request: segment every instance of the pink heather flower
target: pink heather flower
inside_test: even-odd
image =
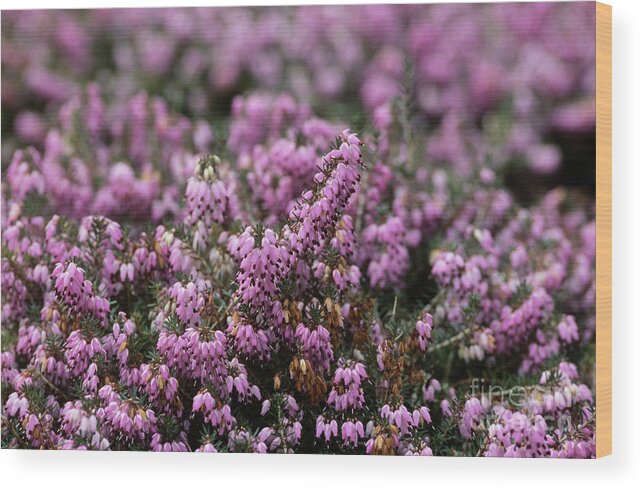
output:
[[[236,279],[239,286],[236,295],[244,303],[249,305],[255,311],[272,312],[274,298],[277,292],[277,286],[287,271],[287,266],[290,262],[288,250],[283,244],[277,242],[277,237],[272,229],[265,229],[259,247],[255,248],[255,239],[252,235],[252,229],[248,227],[240,237],[233,236],[229,239],[228,245],[230,252],[240,260],[239,271]]]
[[[7,401],[5,405],[8,415],[12,416],[19,415],[21,419],[25,417],[29,408],[29,402],[25,396],[21,395],[17,392],[12,392],[9,396]]]
[[[464,269],[464,261],[462,257],[451,252],[441,253],[435,261],[432,270],[432,274],[437,277],[440,282],[446,284],[454,278],[460,275]]]
[[[43,329],[36,326],[28,326],[24,325],[19,328],[18,335],[18,341],[15,348],[17,353],[24,355],[32,355],[36,348],[46,340],[46,331]]]
[[[85,279],[84,270],[71,261],[66,268],[60,263],[57,264],[52,273],[52,278],[55,281],[54,286],[57,296],[68,306],[73,314],[80,314],[84,313],[93,315],[105,322],[109,313],[109,303],[107,299],[94,294],[94,288],[90,281]]]
[[[578,327],[575,320],[573,316],[567,315],[558,323],[557,330],[561,339],[566,343],[571,343],[579,340]]]
[[[148,395],[151,401],[156,402],[155,406],[164,407],[175,401],[178,393],[178,380],[174,377],[170,375],[170,370],[166,364],[154,365],[142,364],[140,370],[140,377],[142,388]]]
[[[279,403],[283,411],[280,419],[272,426],[265,427],[258,433],[257,438],[260,442],[264,443],[268,451],[273,452],[283,452],[292,453],[295,447],[299,445],[302,435],[303,428],[301,423],[302,415],[295,399],[290,395],[285,395],[282,397],[278,395],[273,400],[274,403]]]
[[[129,353],[128,342],[130,338],[136,330],[135,324],[123,314],[120,314],[117,322],[113,325],[111,335],[106,336],[103,340],[103,344],[105,351],[116,357],[120,365],[123,367],[125,366],[129,357]]]
[[[231,430],[228,436],[228,448],[233,452],[245,452],[266,453],[268,452],[268,448],[265,442],[258,436],[253,436],[246,430],[242,428]],[[263,437],[267,437],[267,433],[263,433]]]
[[[282,138],[264,145],[256,145],[249,154],[242,157],[243,164],[252,162],[247,177],[253,201],[267,214],[264,222],[272,224],[286,214],[314,175],[317,169],[318,154],[316,145],[312,142],[306,141],[300,146],[295,142],[289,139]],[[325,142],[330,141],[334,135],[334,131],[328,138],[324,138]],[[311,131],[309,124],[302,129]]]
[[[220,159],[216,157],[200,160],[195,169],[195,175],[188,180],[186,192],[187,215],[185,221],[189,226],[202,222],[206,230],[210,230],[213,224],[217,223],[222,224],[225,220],[228,213],[229,201],[228,191],[223,182],[217,178],[217,166],[221,165]]]
[[[431,448],[426,441],[422,440],[419,445],[412,443],[408,444],[408,445],[404,450],[403,455],[408,456],[433,456],[433,452]]]
[[[323,326],[319,325],[314,328],[310,328],[302,323],[297,326],[295,333],[295,338],[301,343],[301,347],[305,358],[310,361],[313,367],[323,372],[329,369],[330,363],[334,357],[331,341],[330,334]]]
[[[427,407],[422,406],[411,413],[404,404],[400,404],[392,408],[387,403],[380,408],[380,416],[385,419],[391,424],[397,426],[400,430],[400,435],[406,435],[412,428],[416,428],[425,423],[430,426],[431,420],[430,413]]]
[[[365,401],[362,385],[362,381],[368,377],[366,372],[365,367],[362,363],[344,359],[340,359],[333,380],[333,387],[327,399],[327,404],[339,412],[358,410],[362,408]]]
[[[215,448],[211,442],[207,442],[195,450],[197,452],[218,453],[217,449]]]
[[[358,442],[358,438],[364,438],[364,427],[361,421],[348,420],[342,424],[341,431],[341,436],[345,444],[352,444],[357,447]]]
[[[357,189],[357,185],[360,179],[359,174],[359,169],[362,164],[361,149],[361,143],[357,136],[346,130],[339,135],[341,143],[339,148],[332,150],[323,157],[323,169],[314,176],[315,189],[306,191],[289,214],[289,218],[296,223],[293,227],[292,234],[287,237],[295,253],[300,254],[305,250],[311,248],[315,253],[320,251],[325,237],[321,234],[321,230],[327,230],[348,204],[350,198]]]
[[[440,382],[436,378],[432,378],[429,382],[424,388],[423,393],[423,397],[425,402],[431,402],[435,401],[435,394],[443,390]]]
[[[255,398],[257,400],[261,400],[260,389],[255,385],[251,385],[248,381],[248,374],[244,365],[235,358],[228,363],[228,375],[226,379],[226,393],[228,396],[232,395],[233,391],[236,391],[238,400],[243,401],[247,400],[249,402],[251,398]]]
[[[472,435],[472,431],[474,427],[479,421],[480,416],[483,414],[484,410],[482,404],[478,398],[473,397],[465,402],[464,409],[461,414],[461,419],[459,423],[460,431],[463,438],[470,439]]]
[[[485,167],[480,170],[480,174],[479,174],[481,182],[484,184],[491,184],[495,180],[496,176],[492,169]]]
[[[237,324],[231,323],[227,331],[230,336],[234,339],[234,345],[239,352],[250,358],[270,359],[270,341],[267,331],[260,329],[256,330],[252,325],[242,322]]]
[[[542,288],[535,289],[524,303],[517,308],[512,310],[509,306],[502,307],[500,318],[491,322],[490,328],[496,343],[496,350],[501,352],[510,349],[516,344],[521,342],[524,337],[539,325],[543,320],[547,318],[553,309],[553,301],[550,295]]]
[[[368,266],[368,273],[372,287],[400,286],[409,268],[409,255],[405,225],[399,217],[390,217],[386,222],[380,225],[372,224],[364,230],[363,237],[366,249],[373,248],[372,257]]]
[[[579,376],[578,369],[574,364],[564,361],[559,364],[558,369],[562,375],[570,380],[576,380]]]
[[[198,325],[200,321],[200,312],[203,307],[205,301],[202,295],[198,292],[195,284],[191,282],[184,286],[178,282],[169,289],[168,294],[176,302],[176,312],[177,316],[185,325],[194,327]]]
[[[433,325],[433,316],[429,313],[425,313],[420,320],[416,321],[416,330],[418,334],[418,339],[421,351],[426,351],[428,347],[428,343],[431,337],[431,332]]]
[[[265,416],[268,412],[270,410],[271,404],[270,400],[268,399],[267,399],[263,401],[262,405],[261,412],[260,411],[261,416]]]
[[[45,182],[43,176],[39,170],[28,163],[27,155],[19,150],[14,153],[13,158],[7,170],[7,181],[11,188],[13,198],[17,201],[23,201],[29,193],[43,194],[45,190]],[[34,154],[30,154],[30,159],[34,158]]]
[[[110,443],[108,439],[104,437],[101,431],[99,417],[94,413],[86,411],[80,401],[74,402],[66,402],[61,411],[62,427],[63,433],[67,439],[63,443],[62,449],[82,449],[105,450],[109,449]],[[79,438],[82,442],[78,442]]]
[[[547,426],[542,416],[536,415],[531,418],[522,413],[503,410],[498,423],[491,425],[488,430],[490,442],[485,453],[486,457],[542,457],[549,456],[551,447],[554,441],[546,433]]]
[[[524,265],[527,264],[529,259],[525,248],[523,245],[519,245],[515,250],[511,252],[510,258],[511,262],[511,266],[515,269],[518,269]]]
[[[162,435],[157,433],[152,436],[150,444],[152,451],[159,452],[188,452],[189,450],[187,443],[183,440],[177,441],[170,441],[162,442],[163,440]],[[187,436],[183,432],[182,434],[183,438],[187,440]]]
[[[529,166],[536,172],[542,174],[549,174],[555,172],[559,167],[562,157],[560,151],[556,146],[550,145],[538,145],[530,147],[527,153],[527,158]]]
[[[453,414],[449,400],[445,398],[440,403],[440,407],[444,416],[448,417],[452,417],[454,415]]]
[[[91,360],[97,355],[106,355],[105,351],[99,339],[95,337],[90,339],[85,338],[81,331],[75,330],[69,336],[65,344],[65,357],[71,375],[78,376],[87,373]]]
[[[119,436],[133,440],[144,440],[154,432],[156,432],[156,414],[150,409],[145,409],[130,401],[123,401],[118,398],[110,403],[104,408],[105,420],[109,432],[114,438]]]
[[[232,414],[230,406],[217,401],[211,393],[205,390],[201,390],[193,399],[192,412],[202,412],[205,420],[214,428],[215,428],[220,436],[231,431],[236,425],[236,419]]]
[[[330,441],[332,436],[337,437],[338,435],[338,426],[337,421],[333,419],[329,420],[324,417],[323,415],[319,415],[316,422],[315,437],[319,438],[323,437],[326,442]]]

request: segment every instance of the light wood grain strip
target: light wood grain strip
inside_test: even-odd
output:
[[[597,457],[605,456],[612,453],[612,175],[611,171],[612,161],[612,11],[611,6],[596,2],[596,180],[597,250],[596,267],[597,275],[596,298],[597,326],[596,349]]]

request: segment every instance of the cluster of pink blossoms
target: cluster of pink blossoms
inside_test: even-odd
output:
[[[17,114],[9,119],[19,142],[29,144],[40,141],[46,129],[46,116],[39,107],[60,107],[87,83],[87,74],[103,72],[108,93],[140,97],[129,109],[131,128],[117,126],[118,134],[131,137],[130,151],[140,159],[148,156],[138,143],[145,138],[139,122],[146,120],[145,99],[137,93],[141,83],[149,82],[157,94],[199,116],[219,112],[220,102],[244,83],[260,89],[261,94],[246,103],[235,102],[232,113],[245,114],[246,123],[233,126],[231,148],[249,147],[287,121],[296,121],[302,114],[294,104],[279,100],[279,110],[266,111],[260,101],[268,92],[288,91],[303,100],[313,101],[331,113],[349,97],[356,97],[368,113],[374,113],[393,96],[399,95],[399,79],[403,76],[406,58],[416,65],[417,107],[427,117],[441,116],[438,129],[425,149],[432,160],[451,162],[456,170],[469,173],[491,153],[498,164],[507,163],[517,155],[534,173],[551,174],[561,165],[561,152],[547,137],[553,132],[569,135],[591,131],[595,121],[594,99],[595,11],[589,4],[554,5],[531,3],[506,6],[484,5],[400,5],[336,6],[245,9],[136,9],[90,10],[79,15],[71,12],[17,12],[6,15],[3,34],[6,74],[2,81],[7,106]],[[510,113],[515,122],[503,135],[501,146],[485,140],[485,131],[477,128],[481,116],[501,110],[508,101],[512,101]],[[95,89],[89,92],[83,129],[96,138],[107,131],[100,116],[112,110],[101,103]],[[118,187],[116,175],[111,190],[145,199],[159,182],[142,178],[133,187]],[[194,138],[200,145],[214,138],[204,125],[194,127]],[[173,138],[180,136],[180,130],[158,118],[158,125]],[[117,202],[107,191],[101,198],[108,207]],[[90,55],[99,50],[107,51],[103,58]],[[240,40],[245,32],[254,32],[253,38]],[[154,111],[164,116],[161,106]]]
[[[583,139],[593,127],[593,47],[578,26],[593,25],[593,8],[537,5],[531,6],[381,6],[280,9],[220,9],[87,12],[15,12],[3,17],[3,107],[9,123],[2,149],[1,243],[2,331],[2,447],[48,449],[540,457],[592,458],[595,454],[595,411],[591,357],[595,335],[595,204],[591,192],[566,180],[567,136]],[[112,58],[106,66],[86,54],[107,41]],[[499,33],[492,47],[477,19],[482,12]],[[512,172],[527,168],[534,182],[527,190]],[[51,64],[42,62],[53,46],[61,52]],[[25,51],[25,36],[43,46]],[[100,72],[106,76],[86,84],[85,75]],[[240,44],[240,34],[250,30],[258,35]]]
[[[75,313],[86,313],[91,314],[102,320],[106,320],[109,310],[109,302],[104,298],[94,294],[94,289],[91,281],[85,280],[83,269],[78,267],[72,262],[65,267],[62,263],[58,263],[52,272],[51,277],[55,282],[54,288],[62,303],[68,307]]]

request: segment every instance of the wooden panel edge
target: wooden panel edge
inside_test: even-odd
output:
[[[596,443],[597,457],[609,455],[612,451],[612,167],[612,6],[596,2],[596,224],[597,228],[596,239],[597,252],[596,257]]]

